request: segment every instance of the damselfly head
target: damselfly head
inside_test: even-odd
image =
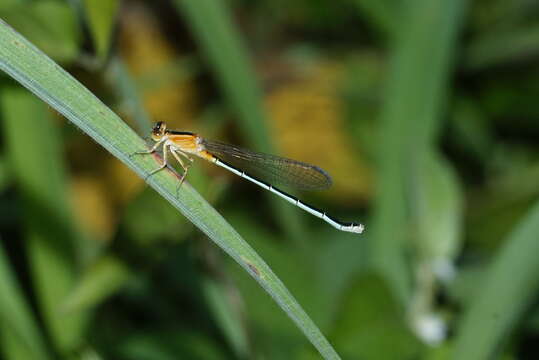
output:
[[[155,124],[152,130],[151,136],[154,141],[158,141],[165,135],[166,129],[166,124],[163,122],[162,121],[155,123]]]

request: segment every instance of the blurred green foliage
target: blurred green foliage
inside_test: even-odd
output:
[[[71,73],[146,139],[151,121],[164,120],[172,127],[315,163],[331,172],[336,185],[325,193],[300,196],[344,220],[365,220],[368,230],[360,236],[342,233],[251,185],[198,161],[187,179],[217,209],[270,266],[344,359],[446,359],[535,358],[539,336],[538,194],[539,190],[539,2],[530,0],[424,1],[371,0],[317,1],[173,0],[167,2],[117,1],[7,0],[0,2],[0,18]],[[2,75],[0,82],[1,155],[0,162],[0,359],[310,359],[320,357],[307,341],[319,335],[302,333],[250,276],[137,176],[10,78]]]

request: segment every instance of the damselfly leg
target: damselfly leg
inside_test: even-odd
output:
[[[183,172],[180,178],[178,189],[179,190],[185,179],[189,169],[192,164],[194,160],[183,152],[181,150],[173,148],[172,145],[167,144],[164,139],[162,139],[156,143],[153,147],[148,150],[135,152],[133,155],[137,154],[142,155],[152,154],[152,153],[156,152],[159,146],[162,146],[163,158],[163,164],[157,168],[151,171],[147,175],[144,180],[146,181],[151,176],[165,168],[169,167],[168,156],[169,151],[178,162],[182,168]],[[185,157],[189,162],[187,165],[182,161],[181,156]]]

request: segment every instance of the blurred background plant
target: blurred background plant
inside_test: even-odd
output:
[[[539,203],[539,2],[531,0],[422,1],[358,0],[337,1],[231,0],[119,1],[3,0],[0,4],[0,17],[71,73],[145,138],[153,121],[167,121],[170,127],[319,165],[333,175],[334,187],[322,193],[301,194],[301,198],[345,220],[366,220],[368,230],[361,237],[340,232],[250,184],[198,160],[187,180],[213,205],[271,266],[344,359],[531,359],[539,350]],[[0,77],[1,156],[0,163],[0,359],[307,359],[319,357],[303,335],[253,280],[135,174],[12,79]]]

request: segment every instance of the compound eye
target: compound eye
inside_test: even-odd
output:
[[[160,121],[155,124],[152,130],[152,134],[156,136],[163,136],[166,132],[166,125],[164,122]]]
[[[152,130],[152,131],[156,133],[159,133],[163,127],[164,123],[162,121],[155,123],[155,124]]]

